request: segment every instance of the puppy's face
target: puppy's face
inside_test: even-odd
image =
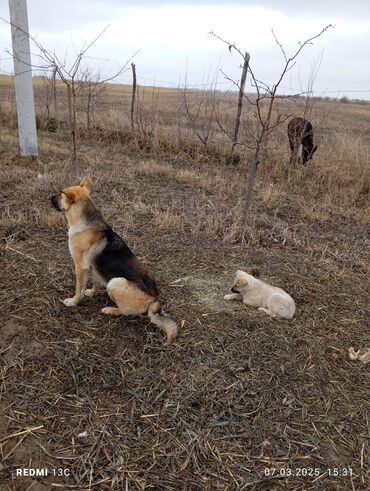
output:
[[[241,293],[241,294],[245,293],[250,289],[252,276],[244,272],[239,270],[240,271],[237,271],[235,276],[233,286],[230,290],[234,293]]]
[[[91,182],[88,177],[84,177],[80,184],[77,186],[73,186],[65,188],[56,195],[52,196],[50,199],[53,206],[56,210],[61,211],[67,211],[78,203],[90,197]]]

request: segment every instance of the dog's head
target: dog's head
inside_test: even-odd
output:
[[[56,195],[52,196],[50,199],[53,206],[56,210],[65,212],[69,210],[78,203],[82,202],[90,197],[91,181],[89,177],[84,177],[79,185],[65,188]]]
[[[307,164],[308,161],[312,159],[315,152],[317,151],[318,147],[317,145],[311,148],[313,149],[309,150],[309,148],[303,148],[302,150],[302,154],[303,164]]]
[[[252,286],[253,281],[255,278],[251,275],[243,271],[239,270],[236,273],[234,280],[233,286],[230,290],[234,293],[240,293],[242,294],[247,292]]]

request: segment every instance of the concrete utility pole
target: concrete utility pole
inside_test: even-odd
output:
[[[14,68],[16,95],[20,150],[22,156],[38,156],[38,151],[36,125],[32,76],[30,48],[27,8],[26,0],[9,0],[9,7],[11,27]]]

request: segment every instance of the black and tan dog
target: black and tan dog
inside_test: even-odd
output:
[[[178,327],[174,320],[162,313],[159,300],[159,293],[155,281],[120,236],[114,232],[104,219],[90,198],[91,181],[86,176],[79,185],[66,188],[51,198],[52,205],[59,211],[64,211],[68,222],[69,248],[75,264],[76,282],[76,289],[74,297],[65,299],[63,303],[67,306],[76,306],[85,295],[92,296],[99,290],[100,286],[105,286],[109,297],[116,303],[117,307],[106,307],[102,309],[102,313],[114,315],[137,315],[147,313],[152,323],[156,324],[164,333],[166,337],[166,344],[170,344],[177,335]],[[93,285],[91,289],[86,290],[86,284],[90,273],[92,273]]]

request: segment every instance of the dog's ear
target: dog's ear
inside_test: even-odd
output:
[[[239,270],[236,272],[235,281],[236,283],[241,286],[247,285],[249,284],[248,275],[243,271]]]
[[[240,286],[249,287],[250,285],[250,281],[249,276],[248,276],[245,274],[239,278],[239,282]]]
[[[82,187],[88,190],[89,192],[91,189],[92,183],[90,178],[87,176],[86,176],[81,180],[80,185],[80,187]]]

